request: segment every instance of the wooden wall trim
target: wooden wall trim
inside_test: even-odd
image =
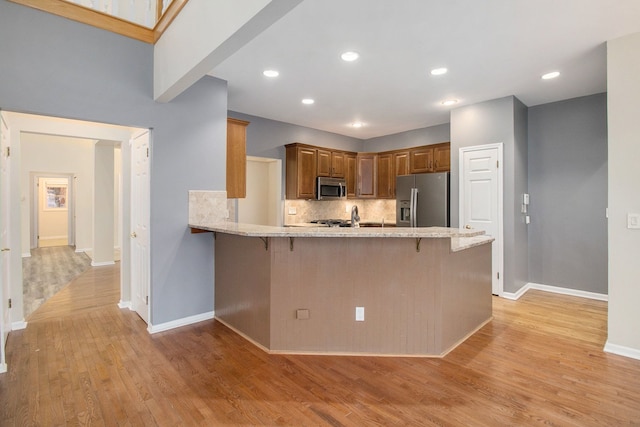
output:
[[[182,9],[189,0],[174,0],[160,20],[157,23],[153,29],[89,8],[63,0],[50,0],[45,2],[41,0],[8,0],[14,3],[29,7],[109,31],[150,44],[154,44],[161,36]]]

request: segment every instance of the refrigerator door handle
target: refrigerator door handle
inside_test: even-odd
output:
[[[417,188],[411,188],[410,212],[410,226],[413,227],[417,227]]]

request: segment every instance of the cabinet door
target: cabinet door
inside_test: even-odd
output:
[[[365,153],[365,154],[357,154],[357,168],[358,180],[357,197],[368,198],[375,197],[376,193],[375,183],[376,177],[376,154]]]
[[[331,177],[331,167],[332,153],[326,150],[318,149],[317,152],[317,175],[324,177]]]
[[[393,170],[393,154],[388,153],[386,154],[379,154],[377,157],[377,198],[394,198],[395,176]]]
[[[227,125],[226,176],[226,184],[227,198],[242,198],[246,197],[246,128],[250,122],[231,118],[227,118]]]
[[[340,152],[334,151],[336,152],[331,152],[331,177],[341,178],[345,177],[345,152]]]
[[[346,172],[347,194],[348,198],[357,196],[356,187],[357,189],[357,158],[355,154],[345,154]]]
[[[409,151],[400,152],[394,153],[394,166],[395,176],[406,175],[410,174],[409,161]]]
[[[310,199],[314,199],[315,197],[316,160],[316,150],[300,147],[299,146],[297,154],[297,160],[298,168],[297,172],[298,184],[297,198]]]
[[[429,147],[419,147],[410,151],[410,173],[420,173],[433,172],[433,148]]]
[[[442,145],[434,148],[434,172],[446,172],[450,171],[450,144]]]

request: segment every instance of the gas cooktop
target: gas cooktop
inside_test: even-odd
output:
[[[336,219],[318,219],[316,220],[312,220],[311,223],[312,223],[329,226],[330,227],[350,227],[352,223],[348,220]]]

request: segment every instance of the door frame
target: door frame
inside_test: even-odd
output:
[[[30,180],[32,184],[30,189],[32,204],[31,202],[30,224],[30,249],[37,248],[39,244],[38,240],[39,230],[39,209],[40,203],[38,183],[40,178],[67,178],[68,198],[67,223],[68,227],[67,237],[69,246],[75,246],[75,177],[74,173],[33,172],[30,172]],[[22,257],[28,257],[31,255],[25,253]]]
[[[278,226],[282,226],[284,219],[284,210],[282,196],[282,159],[257,157],[253,156],[247,156],[246,161],[247,172],[257,164],[267,164],[268,172],[268,211],[269,225]],[[243,199],[235,199],[235,220],[240,222],[241,206],[244,201]]]
[[[462,147],[459,148],[459,206],[459,214],[458,221],[461,228],[465,218],[464,205],[464,178],[465,174],[464,159],[464,154],[468,152],[493,150],[497,150],[498,162],[498,170],[497,177],[498,193],[497,208],[498,234],[492,244],[492,249],[496,248],[498,260],[498,270],[501,274],[500,280],[492,271],[492,290],[498,290],[495,294],[501,297],[504,291],[504,181],[504,166],[503,143],[494,143],[481,145]],[[494,252],[492,251],[492,258]]]

